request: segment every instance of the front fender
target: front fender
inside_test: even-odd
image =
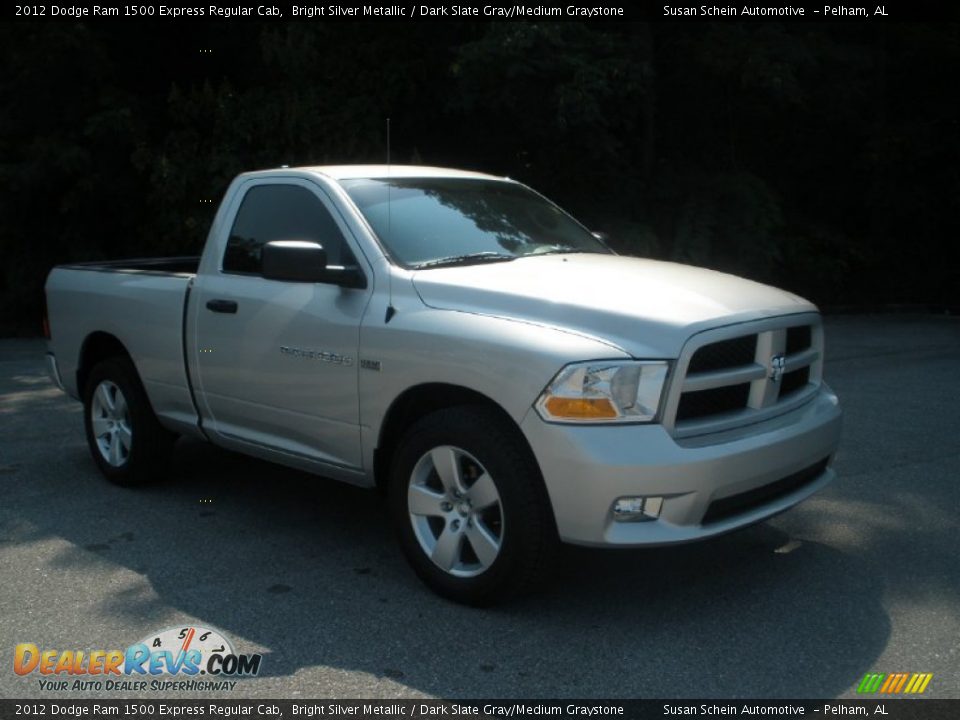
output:
[[[396,399],[408,389],[419,385],[437,383],[465,388],[489,398],[498,405],[519,425],[545,386],[563,366],[572,362],[596,359],[624,359],[630,357],[622,350],[598,340],[562,330],[516,320],[455,311],[424,308],[416,311],[400,313],[389,323],[366,326],[362,329],[359,378],[360,419],[363,433],[364,467],[372,468],[373,455],[386,413]]]

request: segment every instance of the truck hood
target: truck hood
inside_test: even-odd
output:
[[[415,271],[412,282],[424,303],[434,308],[488,315],[544,325],[594,338],[615,346],[638,358],[676,358],[688,337],[705,329],[769,317],[817,310],[811,303],[791,293],[721,272],[674,263],[602,254],[566,254],[523,257],[507,262]]]

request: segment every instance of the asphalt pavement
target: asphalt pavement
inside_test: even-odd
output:
[[[134,491],[111,486],[99,475],[85,447],[80,406],[54,388],[44,374],[42,340],[0,340],[0,697],[136,697],[134,692],[57,693],[41,690],[36,674],[21,678],[12,671],[13,647],[23,641],[58,649],[121,649],[161,628],[189,625],[220,629],[240,652],[264,654],[262,672],[231,693],[177,693],[176,697],[369,698],[535,698],[852,697],[865,672],[933,672],[926,696],[960,699],[960,533],[960,317],[890,316],[828,318],[826,379],[840,395],[845,411],[844,437],[836,461],[838,480],[813,498],[773,520],[715,540],[672,548],[620,551],[567,548],[556,581],[541,594],[485,611],[457,606],[432,595],[410,572],[393,540],[379,495],[236,455],[196,441],[179,441],[169,482]]]

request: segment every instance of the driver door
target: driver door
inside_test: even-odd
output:
[[[361,468],[358,392],[358,346],[360,322],[371,290],[343,288],[335,284],[270,280],[260,276],[260,247],[271,240],[310,240],[324,245],[330,265],[356,264],[351,233],[321,188],[302,178],[274,178],[253,182],[246,188],[232,224],[218,271],[197,276],[193,292],[196,296],[193,353],[198,399],[206,428],[227,444],[240,442],[347,469]]]

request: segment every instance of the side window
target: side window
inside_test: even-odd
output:
[[[306,240],[320,243],[326,251],[329,265],[354,265],[354,259],[330,213],[315,195],[302,186],[270,184],[252,187],[245,195],[230,232],[222,264],[223,271],[230,273],[259,274],[261,270],[260,252],[263,244],[275,240]]]

